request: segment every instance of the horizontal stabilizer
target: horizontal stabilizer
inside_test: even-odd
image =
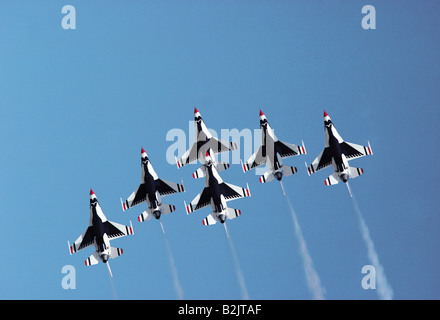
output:
[[[96,251],[85,260],[85,264],[86,266],[95,265],[99,263],[99,256],[97,252]]]
[[[231,220],[241,215],[241,211],[237,209],[230,208],[226,208],[225,212],[226,218],[226,219]],[[217,223],[218,221],[218,219],[215,213],[213,212],[203,220],[203,225],[212,225]]]
[[[174,205],[166,204],[163,203],[160,207],[161,209],[161,213],[162,215],[166,215],[170,213],[175,211],[175,209],[176,209]]]
[[[288,165],[283,165],[282,169],[283,173],[283,176],[289,176],[293,174],[297,173],[297,169],[296,167],[286,166]]]
[[[147,208],[142,214],[138,216],[138,221],[141,222],[147,221],[151,220],[154,216],[154,215],[150,208]],[[166,215],[170,213],[175,211],[175,206],[173,205],[163,203],[160,206],[161,215]]]
[[[241,211],[237,209],[230,208],[226,208],[226,215],[227,219],[231,220],[241,215]]]
[[[193,178],[196,179],[200,178],[205,177],[205,171],[203,167],[200,167],[200,168],[196,170],[193,174]]]
[[[352,178],[352,179],[361,175],[365,172],[364,171],[362,168],[351,167],[350,166],[348,170],[349,172],[349,177]]]
[[[339,180],[338,176],[336,172],[333,172],[326,180],[325,178],[324,184],[328,186],[338,184]]]
[[[261,177],[260,175],[259,181],[262,183],[264,183],[272,181],[275,177],[274,173],[273,175],[273,170],[268,170],[270,171],[266,171]]]
[[[212,225],[217,223],[218,219],[217,219],[215,214],[213,212],[209,214],[203,221],[203,225]]]
[[[114,247],[111,247],[110,250],[110,258],[114,259],[115,258],[123,254],[123,249]]]
[[[147,221],[151,220],[154,216],[152,212],[151,213],[149,209],[148,209],[143,212],[142,213],[142,214],[138,216],[138,221],[141,222]]]

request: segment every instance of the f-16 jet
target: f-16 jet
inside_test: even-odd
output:
[[[216,224],[219,220],[223,225],[227,219],[233,219],[241,215],[241,211],[236,209],[228,208],[226,202],[243,197],[251,197],[249,187],[243,188],[230,184],[224,182],[218,173],[228,168],[230,166],[225,163],[217,163],[210,148],[205,154],[205,158],[203,164],[193,175],[194,178],[200,178],[205,177],[205,187],[201,193],[199,193],[189,205],[185,204],[187,214],[208,206],[211,205],[213,212],[208,215],[203,221],[203,225],[211,225]]]
[[[160,220],[161,215],[165,215],[175,211],[175,206],[173,205],[163,203],[161,198],[171,194],[185,192],[184,185],[160,179],[156,173],[144,148],[141,148],[141,166],[142,172],[141,179],[141,183],[137,189],[124,201],[121,200],[122,209],[125,211],[130,208],[139,204],[146,202],[148,207],[137,219],[141,222],[150,220],[154,217]]]
[[[333,124],[329,115],[324,110],[325,147],[324,150],[320,153],[316,159],[307,168],[308,174],[310,175],[331,165],[333,166],[334,172],[329,177],[325,179],[324,183],[328,186],[337,184],[340,180],[346,184],[349,178],[354,178],[364,173],[362,168],[351,167],[348,165],[348,161],[368,155],[372,155],[373,153],[369,141],[368,146],[364,146],[344,141]]]
[[[211,148],[215,153],[220,153],[237,149],[237,144],[232,142],[220,140],[212,136],[212,135],[207,128],[202,118],[200,113],[196,107],[194,111],[195,129],[196,133],[195,137],[195,141],[191,148],[187,150],[179,160],[176,159],[178,169],[190,163],[198,160],[203,161],[206,151]]]
[[[89,225],[87,228],[71,246],[69,242],[70,255],[94,244],[96,251],[84,261],[87,266],[98,264],[100,260],[104,263],[107,263],[109,259],[113,259],[124,253],[122,249],[110,246],[110,240],[134,234],[132,225],[128,226],[109,221],[108,221],[101,208],[95,194],[91,188],[90,193],[90,216]]]
[[[260,125],[262,137],[261,141],[262,141],[261,145],[257,151],[247,160],[245,164],[242,164],[243,170],[245,172],[257,167],[265,164],[268,166],[269,170],[264,173],[259,179],[261,183],[269,182],[276,178],[280,182],[283,176],[289,176],[297,172],[297,168],[283,164],[282,159],[303,154],[307,154],[303,142],[301,146],[299,146],[278,140],[273,130],[269,124],[264,113],[260,109]]]

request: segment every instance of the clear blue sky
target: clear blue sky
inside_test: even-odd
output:
[[[440,81],[439,3],[433,1],[235,1],[92,1],[0,1],[0,200],[1,204],[0,299],[113,299],[112,289],[105,265],[86,267],[83,262],[93,251],[92,247],[69,256],[67,240],[73,241],[86,229],[89,219],[89,191],[92,186],[108,219],[126,225],[132,220],[136,235],[111,241],[114,246],[124,248],[124,255],[111,262],[118,299],[176,299],[171,272],[162,231],[157,221],[138,223],[141,205],[123,213],[118,197],[127,197],[140,182],[140,147],[145,147],[160,178],[177,182],[183,179],[188,192],[165,198],[165,202],[177,205],[177,211],[163,218],[185,299],[241,299],[241,293],[223,226],[204,227],[201,220],[210,213],[209,207],[186,216],[183,201],[189,202],[203,189],[204,181],[191,179],[196,164],[179,170],[166,162],[167,132],[176,127],[188,132],[188,121],[193,119],[193,107],[197,106],[209,128],[219,131],[223,128],[254,129],[259,127],[258,112],[262,108],[280,140],[298,144],[304,139],[308,154],[288,159],[284,163],[298,167],[297,175],[283,179],[327,299],[378,299],[377,291],[361,289],[362,267],[370,262],[345,185],[326,187],[322,181],[332,172],[329,168],[308,177],[303,162],[311,162],[324,147],[323,110],[328,112],[344,140],[360,144],[370,141],[375,155],[349,162],[366,170],[351,185],[396,299],[440,299],[439,264],[440,260],[438,195],[440,175],[436,162],[439,157]],[[228,224],[251,299],[310,299],[292,221],[278,183],[260,184],[253,171],[244,174],[237,164],[221,174],[226,182],[243,186],[248,182],[253,196],[228,203],[231,207],[241,209],[243,215]],[[376,30],[361,29],[361,7],[367,3],[376,6]],[[68,3],[76,7],[76,30],[63,30],[61,8]],[[76,267],[76,290],[64,290],[61,286],[63,265]]]

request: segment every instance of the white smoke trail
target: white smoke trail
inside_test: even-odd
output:
[[[107,260],[107,265],[110,277],[110,283],[112,288],[113,298],[114,300],[118,300],[117,294],[113,279],[113,275],[111,270],[109,262]]]
[[[173,277],[174,286],[177,296],[179,300],[183,300],[183,290],[180,284],[180,283],[177,270],[173,256],[167,237],[161,220],[159,219],[163,234],[170,264],[170,266]]]
[[[297,216],[290,199],[286,196],[286,200],[288,204],[290,210],[294,225],[295,231],[296,236],[299,243],[300,250],[303,260],[303,265],[305,272],[308,287],[313,296],[314,300],[323,300],[324,298],[323,289],[321,285],[319,276],[313,265],[313,262],[309,253],[307,247],[305,240],[303,236],[302,231],[298,222]]]
[[[383,266],[380,264],[378,255],[376,251],[367,226],[363,218],[360,209],[353,194],[352,198],[353,205],[356,212],[361,233],[367,248],[367,253],[370,264],[374,266],[376,271],[377,281],[377,292],[381,300],[392,300],[393,296],[393,291],[386,277]]]
[[[240,266],[235,248],[231,238],[230,237],[229,232],[227,228],[226,223],[222,224],[224,225],[225,230],[229,244],[233,257],[235,267],[238,280],[241,289],[242,297],[243,300],[249,300],[249,295],[247,289],[242,271]]]

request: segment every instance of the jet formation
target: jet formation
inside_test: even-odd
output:
[[[187,214],[206,207],[211,206],[212,212],[202,220],[203,225],[215,225],[218,221],[222,224],[241,215],[241,210],[229,208],[226,203],[232,200],[252,196],[248,185],[244,188],[224,182],[219,173],[229,168],[229,163],[216,161],[215,154],[236,150],[238,145],[233,142],[220,140],[212,136],[204,122],[199,111],[195,107],[194,114],[196,134],[194,143],[183,155],[180,159],[176,159],[177,167],[181,168],[198,160],[202,166],[193,173],[193,179],[205,178],[205,188],[187,205],[185,201],[185,209]],[[364,156],[373,154],[370,144],[364,146],[344,141],[336,129],[328,114],[324,112],[325,148],[310,165],[306,167],[309,176],[316,172],[332,165],[334,172],[324,180],[325,186],[335,185],[340,181],[346,183],[351,195],[347,180],[358,177],[364,173],[363,169],[349,166],[348,161]],[[122,249],[110,246],[110,240],[134,234],[132,224],[127,226],[107,220],[100,206],[95,193],[90,189],[90,217],[88,227],[71,246],[68,241],[69,253],[72,254],[90,246],[94,245],[95,251],[84,261],[87,266],[98,264],[100,260],[108,266],[111,273],[108,260],[118,257],[123,253]],[[141,151],[141,183],[129,197],[121,201],[122,212],[144,203],[148,206],[138,217],[139,222],[149,221],[154,218],[158,219],[176,210],[175,205],[162,203],[162,198],[172,194],[185,192],[185,185],[159,179],[146,152],[142,146]],[[275,179],[281,182],[283,177],[293,175],[298,171],[296,167],[283,164],[282,159],[306,154],[304,143],[297,145],[281,141],[277,138],[264,113],[260,110],[259,116],[261,133],[261,145],[258,149],[242,166],[244,172],[266,164],[267,171],[258,178],[261,183],[267,183]]]

